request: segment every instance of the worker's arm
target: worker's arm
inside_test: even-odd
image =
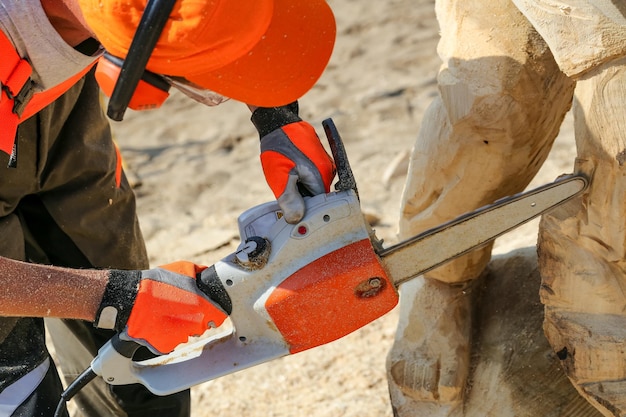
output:
[[[109,272],[104,270],[80,269],[70,269],[27,263],[0,257],[0,280],[2,287],[0,294],[0,316],[53,317],[81,319],[93,321],[108,282]]]
[[[179,344],[187,341],[188,337],[200,335],[210,327],[220,326],[227,316],[225,309],[199,288],[204,287],[208,294],[211,290],[202,286],[212,276],[206,267],[183,261],[157,268],[141,271],[72,269],[26,263],[0,257],[0,280],[2,287],[0,294],[0,316],[41,317],[51,317],[81,319],[94,322],[96,327],[126,332],[129,336],[146,345],[158,353],[168,353]]]

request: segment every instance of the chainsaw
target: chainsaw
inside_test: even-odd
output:
[[[206,283],[212,290],[209,296],[220,303],[229,314],[229,329],[181,345],[169,354],[142,361],[131,359],[140,345],[124,333],[116,336],[101,348],[89,368],[64,392],[62,401],[66,401],[95,375],[114,385],[140,383],[156,395],[167,395],[234,372],[335,341],[379,318],[394,308],[398,302],[398,289],[401,284],[485,244],[579,194],[586,189],[589,181],[582,175],[569,175],[530,191],[507,197],[394,245],[386,248],[362,215],[356,183],[342,141],[332,119],[322,122],[337,168],[338,179],[333,192],[306,198],[306,215],[298,224],[287,224],[276,201],[265,203],[246,211],[237,218],[241,242],[237,250],[211,266]]]

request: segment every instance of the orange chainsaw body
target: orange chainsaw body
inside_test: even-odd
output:
[[[382,267],[369,239],[364,239],[336,250],[310,263],[280,283],[267,300],[264,306],[278,330],[288,344],[290,353],[295,353],[334,341],[362,327],[393,309],[398,301],[398,295]]]

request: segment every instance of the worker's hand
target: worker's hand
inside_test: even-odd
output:
[[[169,353],[178,345],[187,341],[190,336],[198,336],[204,333],[208,328],[221,326],[227,315],[224,309],[200,290],[199,285],[209,292],[206,287],[210,273],[207,267],[183,261],[144,271],[133,271],[111,270],[106,290],[96,316],[95,327],[113,329],[119,332],[126,330],[128,336],[145,345],[156,353],[163,354]],[[230,304],[222,299],[222,304]],[[230,309],[230,305],[224,307]]]
[[[331,183],[335,174],[335,166],[331,158],[323,147],[313,127],[298,116],[298,107],[297,102],[287,106],[271,108],[258,108],[253,112],[251,120],[259,132],[261,140],[261,161],[266,179],[276,198],[288,223],[296,223],[302,219],[305,213],[305,207],[303,195],[315,195],[329,192]]]

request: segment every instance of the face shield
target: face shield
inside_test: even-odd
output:
[[[216,106],[230,99],[208,89],[199,86],[181,77],[171,76],[164,76],[163,77],[170,86],[176,89],[184,94],[188,97],[202,104],[209,106]]]

